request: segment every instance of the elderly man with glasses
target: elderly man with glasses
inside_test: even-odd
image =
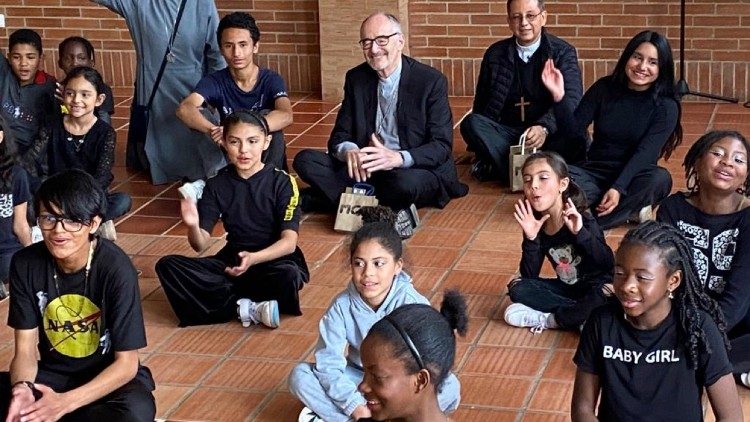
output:
[[[548,59],[553,60],[555,65],[563,74],[566,82],[564,95],[577,105],[582,95],[581,76],[575,48],[563,40],[548,33],[544,28],[548,17],[542,0],[507,0],[507,21],[513,36],[495,43],[488,48],[481,64],[472,111],[461,123],[461,133],[469,151],[475,151],[476,159],[471,170],[471,175],[479,181],[498,180],[507,185],[509,174],[509,146],[518,143],[521,135],[526,132],[526,146],[559,152],[569,164],[582,160],[585,153],[585,141],[580,139],[566,141],[564,128],[559,128],[555,119],[552,96],[544,89],[541,79],[542,67]]]
[[[309,150],[301,151],[295,158],[293,165],[299,176],[311,186],[302,192],[301,206],[304,211],[333,212],[341,193],[355,182],[363,182],[373,185],[380,204],[388,206],[398,212],[401,224],[406,213],[411,222],[400,226],[405,229],[401,235],[409,236],[409,225],[413,229],[417,222],[415,207],[428,206],[444,207],[450,199],[465,195],[469,188],[459,182],[452,158],[452,117],[447,96],[447,82],[445,76],[435,69],[402,54],[405,38],[398,20],[390,14],[376,13],[364,20],[360,28],[360,42],[366,62],[347,72],[344,87],[344,98],[328,143],[328,153]]]

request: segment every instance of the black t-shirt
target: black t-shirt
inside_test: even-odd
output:
[[[31,200],[26,172],[17,166],[12,167],[12,191],[8,193],[0,193],[0,254],[21,248],[21,245],[13,230],[14,207],[27,202]]]
[[[720,333],[716,325],[708,314],[701,312],[701,328],[705,331],[707,344],[712,353],[700,352],[698,369],[691,369],[684,345],[678,341],[678,318],[675,308],[666,319],[652,330],[638,330],[625,320],[621,307],[616,303],[596,309],[585,324],[574,360],[579,370],[598,376],[601,390],[598,416],[601,421],[703,421],[701,399],[703,387],[711,386],[721,377],[732,372],[732,368]]]
[[[40,367],[48,371],[78,379],[81,384],[93,378],[113,362],[115,352],[137,350],[147,346],[136,271],[126,254],[109,240],[99,239],[95,249],[88,281],[84,283],[86,269],[70,274],[65,274],[58,269],[44,243],[40,242],[23,249],[15,254],[11,263],[10,280],[11,295],[8,319],[8,325],[15,329],[39,329],[39,339]],[[55,272],[58,280],[55,284]]]
[[[232,78],[229,67],[203,77],[198,83],[194,91],[203,97],[206,103],[217,109],[220,115],[221,121],[234,111],[240,109],[248,109],[253,111],[268,110],[274,110],[276,99],[288,96],[283,78],[273,70],[265,68],[259,68],[259,73],[256,84],[250,91],[243,91]]]
[[[596,220],[589,212],[583,212],[583,226],[577,235],[573,235],[565,225],[557,233],[550,235],[541,230],[537,237],[532,241],[524,237],[522,244],[522,257],[519,265],[521,276],[527,278],[538,278],[545,255],[555,270],[558,279],[571,287],[585,290],[593,284],[601,284],[611,282],[614,263],[614,259],[612,251],[605,241],[603,232]]]
[[[283,171],[267,165],[257,173],[247,179],[240,177],[233,166],[229,165],[220,171],[215,177],[208,179],[202,197],[198,203],[199,226],[210,233],[220,217],[227,232],[227,241],[232,247],[253,252],[266,248],[280,239],[281,232],[288,229],[298,231],[300,218],[298,206],[299,194],[296,182],[292,176]]]
[[[746,333],[750,324],[750,208],[723,215],[715,215],[707,214],[690,204],[683,193],[676,193],[663,200],[658,209],[657,220],[671,225],[679,229],[691,243],[693,248],[693,262],[698,276],[708,294],[718,302],[724,313],[728,329],[732,329],[742,324]]]

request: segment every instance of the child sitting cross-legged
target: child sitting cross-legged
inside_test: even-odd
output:
[[[605,303],[604,288],[612,280],[613,252],[605,242],[603,232],[593,215],[587,209],[585,198],[578,186],[570,180],[567,166],[562,158],[554,152],[539,152],[529,156],[522,167],[524,196],[515,206],[515,218],[523,232],[522,255],[520,266],[520,277],[510,283],[508,293],[513,303],[505,311],[505,321],[511,325],[521,327],[532,327],[532,332],[537,333],[548,328],[556,328],[578,330],[593,309]],[[540,278],[540,271],[546,256],[556,272],[556,278]]]
[[[294,177],[261,161],[261,154],[268,146],[271,138],[265,118],[256,112],[239,110],[226,117],[221,143],[231,164],[207,181],[204,193],[198,202],[191,198],[181,200],[182,221],[188,226],[188,240],[195,251],[204,251],[210,244],[210,232],[220,218],[227,233],[227,245],[214,256],[197,258],[173,255],[163,257],[156,263],[156,273],[181,326],[221,323],[238,317],[244,326],[261,323],[274,329],[279,326],[279,314],[301,315],[298,292],[309,279],[309,273],[303,253],[297,245],[299,223],[298,190]]]
[[[353,235],[349,251],[352,277],[351,282],[345,290],[335,297],[319,324],[320,333],[315,352],[315,364],[301,363],[295,367],[289,378],[289,389],[307,406],[302,413],[309,418],[303,420],[333,422],[365,419],[373,416],[364,396],[356,388],[363,378],[363,368],[360,353],[360,345],[370,329],[376,322],[401,306],[414,303],[429,304],[428,300],[414,289],[411,278],[403,269],[403,247],[401,239],[394,227],[395,215],[390,209],[382,207],[364,207],[358,211],[363,217],[363,226]],[[460,385],[455,375],[449,373],[438,394],[439,407],[444,412],[450,412],[456,409],[460,400]]]

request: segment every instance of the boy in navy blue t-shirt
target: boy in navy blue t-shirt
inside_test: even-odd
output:
[[[227,68],[206,76],[200,80],[193,93],[184,99],[177,110],[177,115],[187,126],[210,136],[217,144],[221,142],[223,126],[217,126],[201,114],[200,108],[206,103],[217,110],[222,121],[235,110],[244,109],[264,113],[272,136],[271,143],[261,158],[263,162],[281,169],[287,170],[285,146],[282,130],[293,122],[292,109],[283,78],[273,70],[261,67],[254,63],[253,59],[258,50],[260,33],[253,17],[245,12],[234,12],[221,19],[217,32],[218,43],[222,54],[228,64]],[[200,198],[205,182],[201,181],[186,184],[179,189],[183,197]]]

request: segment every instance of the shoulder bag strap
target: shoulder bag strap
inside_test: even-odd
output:
[[[168,61],[168,57],[171,52],[173,45],[184,10],[187,0],[182,0],[180,6],[176,19],[174,28],[171,36],[159,70],[153,86],[151,94],[149,100],[147,104],[148,109],[150,109],[154,100],[156,93],[166,67]]]

